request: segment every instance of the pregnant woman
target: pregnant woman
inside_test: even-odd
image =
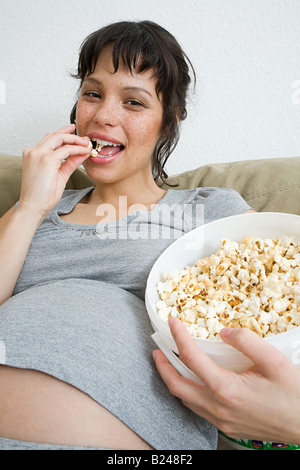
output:
[[[0,449],[215,449],[217,444],[217,428],[192,412],[170,393],[156,370],[152,357],[153,344],[150,337],[152,330],[144,305],[144,293],[148,274],[155,260],[172,241],[200,223],[187,208],[204,206],[204,222],[248,211],[249,207],[236,192],[224,189],[204,188],[184,191],[164,190],[156,183],[158,178],[166,179],[164,166],[178,139],[180,122],[186,117],[186,97],[190,81],[189,61],[172,35],[159,26],[150,22],[131,23],[121,22],[103,28],[90,35],[81,46],[77,77],[80,81],[78,99],[71,113],[72,124],[47,135],[36,146],[24,150],[21,193],[18,203],[7,212],[0,221],[0,340],[5,346],[5,359],[0,367]],[[95,185],[82,191],[65,190],[67,179],[82,164]],[[160,217],[176,205],[175,217]],[[172,236],[164,237],[164,225],[171,229]]]

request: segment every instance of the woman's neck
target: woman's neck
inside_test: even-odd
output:
[[[100,183],[96,184],[95,190],[91,193],[87,203],[92,205],[111,204],[115,207],[120,204],[120,200],[123,201],[122,204],[127,203],[127,207],[138,204],[147,206],[150,205],[157,204],[162,198],[165,195],[166,191],[158,187],[153,179],[147,182],[143,181],[122,183],[106,184]]]

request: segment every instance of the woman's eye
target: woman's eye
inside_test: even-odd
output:
[[[132,99],[133,100],[127,100],[127,102],[126,103],[131,106],[137,107],[139,106],[143,106],[142,103],[136,100]]]
[[[94,92],[86,92],[85,91],[84,96],[86,96],[94,98],[100,98],[102,97],[98,94],[100,93]]]

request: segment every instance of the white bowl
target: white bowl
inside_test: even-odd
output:
[[[172,336],[168,325],[157,314],[156,304],[159,299],[159,295],[157,291],[157,284],[161,279],[162,273],[166,270],[171,271],[184,269],[186,265],[193,266],[198,259],[212,254],[220,248],[220,240],[224,238],[241,242],[244,236],[252,236],[262,238],[273,238],[295,237],[295,242],[300,244],[300,216],[283,213],[249,213],[220,219],[204,225],[189,232],[171,244],[156,261],[152,268],[147,281],[145,300],[150,320],[155,332],[152,338],[165,353],[171,362],[183,375],[195,378],[187,368],[179,360],[173,352],[178,353],[177,348]],[[251,361],[235,349],[221,341],[194,338],[197,346],[210,356],[217,364],[228,369],[240,372],[246,369],[251,365]],[[295,363],[300,363],[300,327],[289,331],[265,338],[264,340],[274,345]]]

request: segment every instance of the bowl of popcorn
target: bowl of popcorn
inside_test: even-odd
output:
[[[149,317],[155,332],[152,337],[157,346],[163,351],[173,366],[184,376],[200,382],[199,378],[180,361],[176,344],[173,339],[167,322],[170,316],[178,317],[184,324],[198,346],[220,366],[240,373],[252,365],[250,360],[241,353],[222,341],[219,333],[223,327],[240,328],[249,328],[255,332],[264,340],[272,344],[299,366],[300,358],[300,216],[282,213],[248,213],[221,219],[207,224],[193,230],[172,243],[161,255],[153,266],[148,278],[145,299]],[[269,450],[281,448],[292,450],[299,450],[300,446],[247,439],[233,439],[220,432],[221,438],[228,444],[238,449],[258,449]]]
[[[185,376],[193,377],[192,373],[179,361],[177,348],[169,329],[168,320],[170,316],[179,318],[193,337],[198,347],[210,356],[218,365],[237,372],[241,372],[251,366],[251,361],[241,353],[222,341],[219,333],[223,327],[240,328],[249,328],[254,331],[262,338],[272,344],[298,364],[300,342],[300,216],[282,213],[247,213],[214,221],[195,229],[176,240],[164,251],[153,266],[148,278],[145,298],[147,310],[155,333],[152,338],[165,353],[172,364]]]

